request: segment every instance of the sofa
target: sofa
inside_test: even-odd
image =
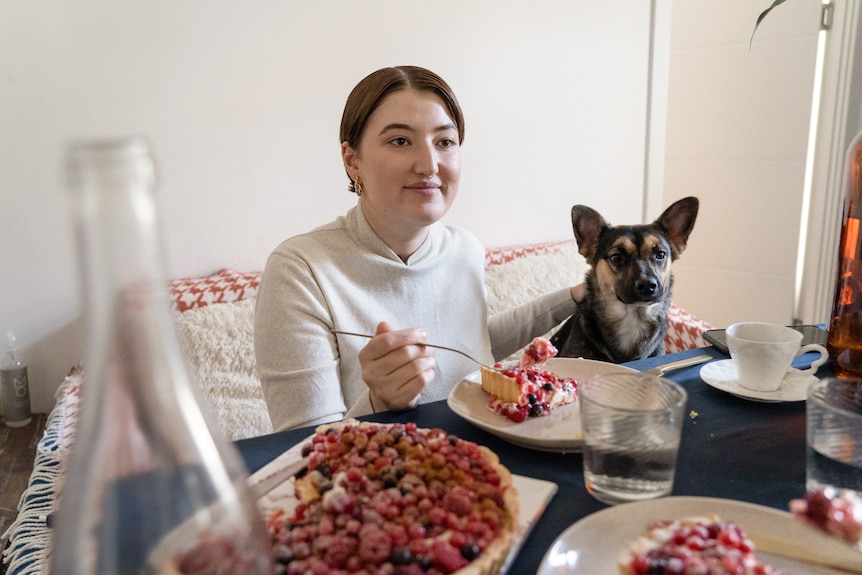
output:
[[[253,350],[253,325],[254,303],[262,272],[239,272],[223,268],[210,276],[172,280],[169,286],[178,331],[186,347],[189,365],[200,386],[203,397],[215,415],[221,433],[231,441],[272,433],[272,429],[257,374]],[[19,515],[3,536],[10,542],[2,554],[11,575],[29,575],[43,572],[50,532],[44,519],[53,509],[62,473],[63,462],[74,440],[84,370],[75,365],[56,391],[56,406],[49,415],[43,439],[39,444],[29,485],[19,504]],[[550,291],[573,285],[581,280],[588,267],[573,240],[487,249],[486,254],[486,283],[488,295],[488,311],[492,315]],[[701,333],[711,326],[674,305],[669,315],[665,352],[671,353],[706,345]]]

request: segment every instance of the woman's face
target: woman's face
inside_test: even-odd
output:
[[[456,197],[460,176],[460,145],[457,128],[450,117],[442,100],[434,93],[407,89],[391,93],[381,103],[371,116],[357,148],[350,148],[346,143],[341,146],[345,165],[351,177],[362,184],[361,205],[366,218],[372,227],[385,242],[411,241],[419,233],[424,240],[424,229],[444,216]]]

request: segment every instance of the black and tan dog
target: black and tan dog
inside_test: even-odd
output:
[[[695,223],[700,201],[694,197],[686,197],[672,204],[652,224],[611,226],[596,210],[580,205],[573,206],[571,214],[573,227],[579,250],[591,267],[585,275],[586,295],[576,311],[550,340],[559,350],[559,357],[580,357],[619,363],[663,354],[668,312],[673,285],[672,264],[684,250]]]

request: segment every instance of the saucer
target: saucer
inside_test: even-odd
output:
[[[760,391],[748,389],[739,385],[736,364],[731,358],[706,364],[700,370],[700,378],[709,385],[720,390],[745,399],[764,402],[789,402],[802,401],[806,399],[808,386],[817,379],[814,375],[799,373],[797,369],[791,368],[785,377],[781,387],[774,391]]]

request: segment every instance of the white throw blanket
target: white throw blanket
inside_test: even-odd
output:
[[[180,334],[185,343],[192,373],[196,377],[203,395],[215,416],[221,433],[230,441],[272,433],[272,427],[257,372],[253,344],[254,299],[248,299],[237,302],[216,304],[190,310],[178,315],[177,323]]]

